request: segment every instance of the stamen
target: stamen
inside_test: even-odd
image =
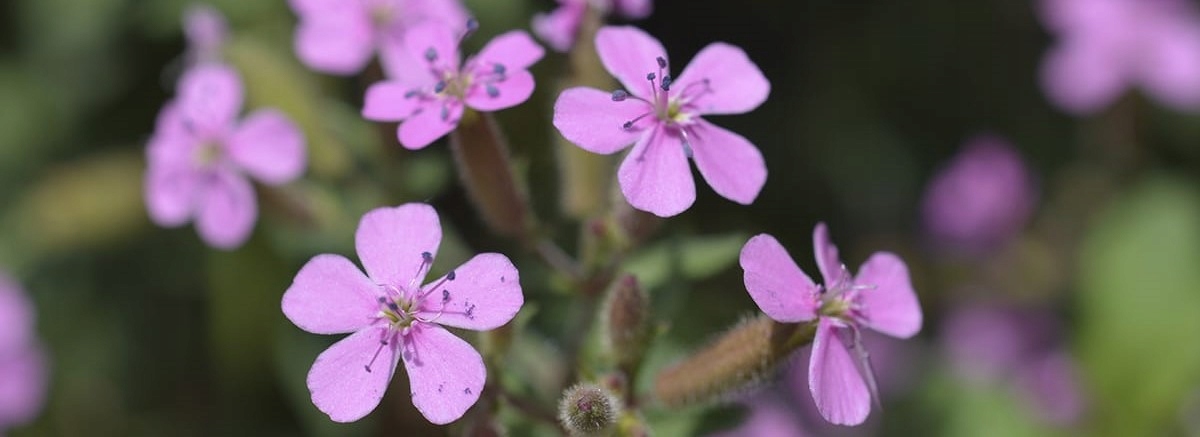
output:
[[[486,91],[487,95],[491,98],[495,98],[499,96],[500,92],[494,85],[490,83],[486,85]]]
[[[434,92],[437,93],[442,93],[445,89],[447,87],[447,83],[444,81],[440,81],[435,84],[434,88]]]
[[[662,56],[656,58],[656,61],[660,69],[664,69],[667,67],[667,63],[665,59],[666,58],[660,57]]]
[[[653,82],[656,78],[656,74],[652,72],[650,73],[648,73],[646,77],[647,80]]]
[[[685,155],[689,159],[693,159],[693,150],[690,143],[690,139],[688,135],[686,130],[681,128],[679,131],[681,133],[682,141],[682,145]]]
[[[434,47],[428,47],[424,54],[424,58],[431,63],[438,59],[438,54]]]
[[[506,67],[502,64],[497,63],[493,65],[493,72],[494,74],[503,75],[506,71]]]
[[[619,90],[612,91],[612,101],[616,102],[620,102],[625,100],[630,95],[624,90]]]
[[[448,121],[449,115],[449,110],[447,106],[443,105],[441,109],[440,117],[443,122],[444,122]]]
[[[390,333],[390,329],[389,331],[385,331],[384,336],[380,341],[380,344],[369,363],[364,366],[366,372],[371,373],[372,369],[371,368],[379,356],[383,348],[388,345],[387,337]]]
[[[450,281],[454,281],[456,278],[456,274],[455,270],[450,270],[447,274],[446,278]]]
[[[419,95],[421,91],[414,89],[406,92],[404,96],[405,99],[410,99]]]
[[[634,124],[647,116],[651,114],[651,112],[647,112],[633,119],[628,121],[623,124],[623,128],[627,130],[632,129]]]
[[[669,91],[671,83],[672,83],[672,79],[670,75],[664,75],[663,79],[662,80],[661,87],[663,91]]]

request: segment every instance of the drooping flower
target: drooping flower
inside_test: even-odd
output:
[[[641,19],[649,16],[653,8],[652,0],[558,0],[559,7],[550,13],[537,13],[533,18],[531,27],[536,35],[543,40],[553,49],[559,52],[567,52],[574,44],[578,36],[580,26],[590,7],[595,8],[597,13],[606,14],[611,12],[629,19]]]
[[[46,394],[47,377],[46,360],[40,344],[34,334],[34,313],[32,303],[17,284],[4,274],[0,272],[0,435],[7,429],[25,424],[35,419],[42,409]]]
[[[294,44],[299,59],[311,69],[331,74],[348,75],[361,71],[370,60],[372,55],[378,52],[384,67],[389,75],[403,75],[414,59],[404,48],[404,35],[409,28],[421,22],[432,21],[458,26],[468,21],[468,13],[458,0],[290,0],[290,5],[299,18]]]
[[[477,401],[487,376],[482,357],[470,344],[447,331],[444,326],[473,330],[490,330],[508,323],[524,304],[517,269],[503,254],[482,253],[429,284],[421,285],[437,253],[442,234],[436,211],[427,204],[411,203],[397,207],[374,209],[363,216],[356,231],[356,248],[366,274],[347,258],[331,254],[317,255],[302,267],[282,299],[282,311],[292,322],[306,331],[319,334],[353,333],[318,355],[306,379],[314,404],[336,422],[352,422],[365,416],[377,407],[398,364],[402,359],[409,378],[413,404],[430,422],[443,425],[458,419]]]
[[[191,64],[219,61],[221,57],[220,51],[228,39],[228,25],[223,15],[215,8],[206,4],[194,4],[187,8],[184,15],[184,32],[187,40],[188,60]]]
[[[1179,110],[1200,110],[1200,14],[1189,0],[1042,0],[1040,4],[1042,20],[1049,31],[1057,36],[1058,42],[1047,54],[1041,69],[1041,83],[1050,100],[1064,110],[1079,115],[1093,113],[1109,105],[1127,88],[1137,86],[1161,103]]]
[[[767,171],[762,155],[754,145],[741,136],[705,121],[700,115],[736,114],[748,112],[763,103],[769,94],[770,84],[757,67],[740,48],[724,43],[713,43],[701,50],[677,78],[671,76],[665,50],[657,40],[637,28],[609,26],[598,31],[596,39],[598,53],[606,69],[618,79],[625,89],[611,92],[582,87],[565,90],[556,101],[553,123],[567,140],[593,153],[612,154],[634,144],[618,171],[619,184],[631,206],[664,217],[676,215],[690,207],[695,198],[695,186],[687,158],[693,158],[701,174],[719,195],[742,204],[752,203],[765,183]]]
[[[819,223],[814,230],[814,249],[818,267],[824,279],[824,287],[816,285],[795,263],[779,242],[769,234],[760,234],[750,239],[741,251],[740,263],[745,272],[744,283],[753,300],[772,319],[785,323],[818,321],[810,359],[808,377],[809,387],[819,412],[829,422],[841,425],[855,425],[863,422],[869,413],[872,397],[877,396],[871,367],[861,340],[861,329],[866,328],[897,338],[908,338],[920,331],[922,314],[904,262],[894,254],[883,252],[872,254],[859,269],[857,276],[851,276],[838,257],[838,248],[831,243],[825,224]]]
[[[924,223],[928,233],[945,246],[973,252],[986,251],[1018,234],[1026,225],[1034,210],[1037,195],[1032,175],[1026,167],[1019,153],[1003,138],[990,135],[982,135],[969,140],[962,150],[933,177],[928,186],[923,203]]]
[[[306,165],[306,156],[303,134],[285,114],[273,109],[262,109],[251,113],[242,121],[237,120],[242,104],[242,85],[236,71],[222,64],[203,64],[188,70],[179,81],[177,98],[165,105],[159,115],[155,132],[147,146],[147,172],[145,176],[145,199],[150,218],[161,227],[176,227],[194,219],[200,236],[213,247],[231,249],[239,246],[249,237],[257,216],[257,207],[254,190],[246,176],[266,184],[275,185],[286,183],[298,177]]]
[[[544,50],[525,31],[512,31],[498,36],[491,41],[475,56],[462,60],[459,51],[460,42],[478,26],[472,21],[465,32],[456,34],[452,28],[438,22],[426,22],[412,27],[404,38],[409,52],[422,54],[421,66],[412,66],[407,79],[395,79],[374,84],[366,92],[362,113],[365,118],[377,121],[401,121],[397,134],[401,144],[408,149],[421,149],[455,129],[466,106],[481,111],[495,111],[520,104],[530,97],[535,85],[533,76],[527,69],[544,56]]]

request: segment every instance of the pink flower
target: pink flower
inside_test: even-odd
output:
[[[1095,112],[1112,103],[1127,87],[1138,86],[1163,104],[1181,110],[1200,110],[1200,16],[1191,2],[1184,0],[1041,0],[1042,19],[1049,31],[1058,36],[1058,43],[1046,56],[1041,69],[1042,86],[1052,102],[1068,112],[1081,115]]]
[[[761,392],[741,402],[747,408],[747,416],[740,425],[735,428],[709,435],[709,437],[749,437],[772,436],[802,437],[811,434],[805,431],[800,417],[793,410],[793,405],[776,395],[768,392]]]
[[[219,61],[221,48],[228,39],[228,26],[224,17],[218,10],[207,4],[197,4],[187,7],[184,16],[184,32],[187,40],[189,61],[193,64],[208,62]]]
[[[664,217],[680,214],[695,201],[695,188],[688,162],[689,157],[694,159],[701,174],[719,195],[742,204],[752,203],[765,183],[767,171],[761,152],[745,138],[705,121],[700,115],[745,113],[759,106],[768,97],[770,84],[757,67],[740,48],[724,43],[713,43],[701,50],[677,78],[671,77],[665,50],[657,40],[637,28],[608,26],[599,30],[596,39],[598,53],[607,70],[621,82],[625,89],[609,92],[583,87],[571,88],[561,94],[556,103],[553,123],[564,137],[584,149],[595,153],[611,154],[635,144],[618,171],[619,184],[631,206]]]
[[[534,78],[527,68],[543,57],[545,51],[524,31],[512,31],[498,36],[488,43],[476,56],[461,60],[459,44],[476,26],[472,21],[466,32],[456,35],[453,29],[439,23],[427,22],[413,27],[406,35],[405,44],[410,53],[422,53],[421,67],[412,67],[408,78],[391,80],[372,85],[366,92],[362,113],[365,118],[377,121],[402,121],[398,129],[398,137],[401,144],[408,149],[421,149],[455,129],[464,111],[464,105],[480,111],[494,111],[511,107],[528,100],[534,89]]]
[[[9,428],[27,423],[35,419],[42,409],[46,395],[47,371],[44,354],[34,334],[34,313],[32,303],[17,284],[0,272],[0,434]]]
[[[230,249],[240,246],[249,236],[258,215],[254,190],[246,176],[250,176],[266,184],[276,185],[291,181],[302,173],[306,162],[304,139],[301,131],[281,112],[271,109],[256,110],[239,123],[237,117],[242,105],[242,85],[236,72],[230,67],[219,64],[205,64],[186,71],[178,85],[178,97],[164,107],[158,117],[156,130],[147,147],[148,168],[145,177],[145,199],[150,218],[162,227],[176,227],[194,219],[200,236],[213,247]]]
[[[596,8],[602,13],[613,12],[630,19],[641,19],[647,17],[653,10],[652,0],[559,0],[560,7],[548,14],[542,12],[534,16],[532,22],[532,28],[535,34],[558,52],[567,52],[574,45],[582,21],[587,12],[589,6]]]
[[[433,21],[456,25],[467,22],[468,13],[457,0],[290,0],[291,7],[300,18],[295,35],[295,50],[301,61],[314,70],[337,75],[349,75],[361,71],[376,51],[389,74],[401,74],[409,67],[411,56],[404,49],[403,36],[410,27],[425,21]]]
[[[779,242],[770,235],[760,234],[750,239],[741,251],[740,263],[745,272],[744,283],[755,303],[772,319],[785,323],[805,322],[819,319],[809,364],[808,383],[818,410],[827,421],[841,425],[855,425],[863,422],[869,413],[872,396],[877,396],[874,379],[861,338],[860,328],[867,328],[896,338],[908,338],[920,331],[922,314],[904,262],[894,254],[883,252],[874,253],[860,268],[857,276],[851,276],[838,257],[838,249],[830,242],[826,226],[821,222],[814,230],[814,255],[826,285],[822,288],[817,285],[798,267]]]
[[[436,211],[427,204],[412,203],[393,208],[380,208],[366,213],[360,221],[355,242],[366,276],[351,261],[339,255],[325,254],[315,256],[300,270],[282,300],[282,311],[291,321],[306,331],[319,334],[354,333],[331,346],[317,358],[306,379],[315,405],[337,422],[351,422],[363,417],[377,407],[401,358],[409,376],[414,406],[431,422],[442,425],[458,419],[477,401],[487,376],[482,359],[472,346],[448,331],[440,325],[473,330],[490,330],[508,323],[524,304],[517,269],[503,254],[482,253],[429,284],[421,285],[435,257],[442,236]]]

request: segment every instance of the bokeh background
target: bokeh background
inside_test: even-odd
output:
[[[661,436],[716,433],[770,410],[780,433],[875,435],[1200,435],[1200,117],[1161,106],[1134,90],[1097,114],[1076,118],[1051,105],[1038,83],[1038,67],[1054,39],[1039,22],[1033,1],[791,1],[660,0],[652,17],[636,24],[662,40],[678,66],[713,40],[743,46],[773,84],[769,101],[751,114],[712,118],[760,146],[770,171],[766,187],[752,206],[735,205],[701,185],[695,207],[672,219],[627,264],[652,294],[654,314],[665,329],[647,366],[656,370],[757,310],[742,286],[736,255],[748,237],[763,231],[777,236],[806,271],[814,272],[810,230],[820,220],[828,223],[848,265],[855,266],[876,250],[894,250],[907,260],[925,312],[925,328],[916,339],[873,347],[885,404],[859,429],[823,427],[802,384],[803,357],[759,390],[719,407],[647,412]],[[164,230],[149,223],[142,201],[145,147],[159,109],[169,98],[183,62],[182,14],[188,0],[14,0],[0,3],[0,264],[33,298],[52,373],[45,409],[35,422],[9,431],[15,436],[368,435],[435,435],[395,387],[375,414],[353,425],[334,425],[311,405],[303,378],[314,357],[335,338],[305,334],[282,317],[278,301],[299,267],[316,252],[353,254],[352,233],[360,214],[376,206],[424,200],[438,207],[447,235],[435,272],[485,250],[509,253],[520,268],[529,302],[522,318],[530,334],[516,343],[506,374],[533,378],[567,374],[560,334],[580,316],[560,278],[515,243],[488,234],[459,185],[447,147],[440,143],[416,154],[396,146],[391,127],[367,122],[357,115],[368,77],[337,78],[308,71],[296,59],[291,46],[296,17],[284,1],[212,0],[230,22],[232,37],[225,54],[247,81],[248,107],[279,106],[303,126],[309,146],[310,167],[304,179],[281,188],[259,190],[261,216],[252,240],[233,252],[208,248],[191,226]],[[1031,201],[1035,209],[1010,235],[979,250],[944,244],[925,224],[923,204],[928,184],[972,139],[984,133],[1007,139],[1033,177]],[[579,222],[559,212],[551,109],[567,58],[550,52],[534,69],[540,88],[529,102],[498,114],[541,217],[564,247],[574,248]],[[466,0],[483,27],[466,45],[476,49],[492,35],[528,26],[531,14],[553,8],[550,0]],[[548,381],[531,396],[553,406],[558,387]],[[518,425],[512,435],[547,431]]]

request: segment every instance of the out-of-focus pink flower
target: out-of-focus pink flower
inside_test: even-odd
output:
[[[531,95],[536,84],[528,68],[543,57],[545,51],[524,31],[512,31],[498,36],[488,43],[478,54],[463,61],[459,52],[460,41],[477,26],[472,22],[465,33],[455,34],[453,28],[434,22],[427,22],[413,27],[404,39],[410,53],[422,53],[421,66],[412,66],[408,79],[395,79],[374,84],[366,92],[362,113],[365,118],[378,121],[402,121],[397,132],[400,143],[408,149],[421,149],[455,129],[466,106],[481,111],[494,111],[511,107],[526,101]]]
[[[709,435],[709,437],[768,437],[772,436],[787,437],[802,437],[810,434],[803,429],[801,419],[794,406],[775,395],[768,392],[761,392],[743,402],[747,409],[748,415],[740,425],[733,429]]]
[[[990,135],[981,135],[969,140],[961,151],[934,176],[928,186],[923,203],[924,223],[928,233],[945,246],[970,252],[984,252],[1013,237],[1025,227],[1034,210],[1037,195],[1032,176],[1017,151],[1004,139]]]
[[[403,75],[404,71],[418,66],[409,64],[417,60],[404,47],[404,35],[410,27],[428,20],[457,27],[468,21],[468,13],[458,0],[290,0],[291,7],[300,18],[295,35],[295,50],[301,61],[314,70],[337,75],[350,75],[362,70],[377,51],[389,75]]]
[[[592,153],[611,154],[634,145],[617,172],[623,195],[633,207],[664,217],[677,215],[691,206],[695,199],[695,185],[687,159],[693,158],[702,176],[717,193],[740,204],[751,204],[762,189],[767,176],[767,169],[760,151],[744,137],[707,122],[701,115],[741,114],[753,110],[765,101],[771,85],[741,48],[723,43],[713,43],[701,50],[677,78],[671,76],[665,50],[657,40],[637,28],[609,26],[599,30],[596,39],[598,53],[606,69],[618,79],[625,89],[611,92],[582,87],[565,90],[555,104],[554,125],[567,140]]]
[[[558,0],[560,6],[552,12],[536,14],[533,18],[531,27],[536,35],[544,41],[553,49],[559,52],[569,51],[577,39],[580,25],[589,7],[596,8],[598,12],[603,14],[612,13],[631,19],[641,19],[646,17],[652,12],[653,4],[651,0]]]
[[[221,57],[221,49],[228,39],[228,25],[223,15],[215,8],[206,4],[193,4],[186,9],[184,17],[184,31],[187,41],[188,59],[193,64],[219,61]]]
[[[283,113],[273,109],[257,110],[239,122],[237,117],[242,105],[242,84],[236,72],[230,67],[219,64],[204,64],[188,70],[179,81],[177,98],[165,106],[159,115],[155,132],[147,146],[147,169],[144,194],[149,215],[154,222],[165,227],[181,226],[194,218],[199,235],[214,248],[231,249],[239,246],[249,237],[257,216],[257,207],[254,190],[246,176],[273,185],[286,183],[300,176],[307,164],[303,134]]]
[[[1040,0],[1041,17],[1048,30],[1057,36],[1058,42],[1047,54],[1041,69],[1042,86],[1052,102],[1067,111],[1079,115],[1092,113],[1109,105],[1127,88],[1137,86],[1163,104],[1181,110],[1200,110],[1200,15],[1189,0]]]
[[[744,283],[750,295],[763,312],[776,321],[790,323],[819,320],[813,344],[808,372],[808,385],[820,414],[829,422],[841,425],[858,425],[869,415],[872,396],[878,395],[867,353],[862,343],[860,328],[867,328],[896,338],[908,338],[919,332],[922,322],[922,313],[903,261],[894,254],[883,252],[874,253],[860,268],[857,276],[852,276],[839,259],[837,247],[830,241],[826,225],[819,223],[814,230],[814,249],[818,266],[824,279],[824,287],[817,286],[795,263],[779,242],[768,234],[761,234],[750,239],[741,251],[740,263],[745,272]]]
[[[31,422],[42,410],[46,396],[47,372],[44,353],[34,334],[35,317],[32,303],[17,284],[0,271],[0,435],[7,429]]]
[[[471,345],[446,330],[443,326],[473,330],[490,330],[509,323],[524,303],[517,269],[506,256],[494,253],[480,254],[431,283],[421,286],[442,241],[438,213],[427,204],[411,203],[397,207],[374,209],[363,216],[356,232],[356,247],[366,275],[348,258],[331,254],[317,255],[301,268],[282,300],[282,312],[302,330],[319,334],[352,333],[319,355],[306,378],[315,405],[337,423],[359,420],[377,407],[401,358],[407,371],[414,405],[431,423],[444,424],[457,420],[478,400],[487,376],[482,358]]]

